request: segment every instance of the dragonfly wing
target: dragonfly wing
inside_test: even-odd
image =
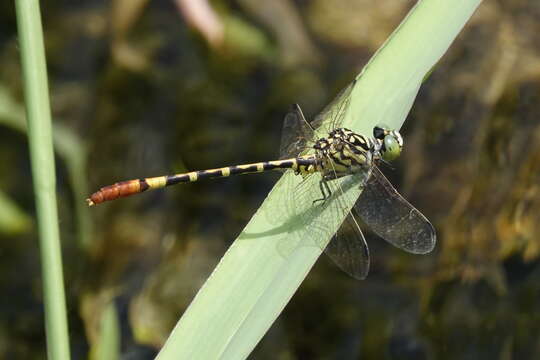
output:
[[[432,251],[436,242],[436,236],[434,228],[427,218],[401,196],[375,165],[371,174],[355,206],[357,213],[368,226],[378,235],[395,246],[411,253],[424,254]]]
[[[294,104],[291,110],[286,114],[283,125],[282,135],[280,149],[280,159],[285,159],[298,156],[302,151],[306,150],[308,141],[312,140],[314,136],[314,132],[305,118],[298,104]]]
[[[335,129],[342,127],[342,123],[349,105],[351,92],[357,80],[354,80],[334,98],[334,100],[323,109],[315,118],[311,123],[311,126],[321,134],[326,134]]]
[[[370,259],[368,247],[362,232],[357,222],[352,213],[349,213],[343,224],[326,247],[325,252],[333,261],[337,265],[345,272],[357,279],[362,280],[366,278],[369,270]]]
[[[324,250],[329,257],[344,271],[356,279],[364,279],[367,275],[369,268],[369,252],[365,239],[355,218],[351,213],[350,208],[357,198],[359,191],[359,182],[363,181],[363,176],[354,176],[327,182],[331,195],[327,200],[321,201],[324,194],[312,189],[318,189],[322,179],[321,174],[317,173],[306,177],[294,188],[290,195],[290,206],[284,206],[281,212],[286,212],[292,210],[298,224],[294,232],[295,237],[286,241],[286,246],[316,246]],[[280,246],[280,252],[286,253],[286,248]]]
[[[344,118],[350,102],[350,94],[357,80],[355,80],[339,93],[333,101],[324,108],[322,112],[317,115],[313,121],[309,123],[304,116],[298,104],[294,104],[289,112],[285,117],[283,127],[280,150],[280,159],[295,157],[307,149],[310,142],[314,142],[318,138],[326,135],[332,130],[341,127]]]

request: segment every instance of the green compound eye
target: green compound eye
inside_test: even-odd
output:
[[[384,137],[384,150],[382,154],[382,158],[387,161],[391,161],[395,159],[400,156],[401,151],[401,147],[398,142],[396,138],[392,135],[388,135]]]

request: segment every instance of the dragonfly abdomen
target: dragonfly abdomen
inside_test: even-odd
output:
[[[165,186],[161,184],[166,177],[159,177],[155,178],[137,179],[119,182],[108,186],[103,187],[85,200],[91,206],[107,201],[113,200],[124,197],[143,192],[151,188],[159,188]]]
[[[231,166],[221,168],[188,172],[179,174],[162,176],[150,178],[130,180],[116,183],[102,188],[93,194],[86,200],[89,206],[90,206],[143,192],[147,190],[157,189],[180,183],[193,182],[205,179],[219,178],[228,176],[262,172],[280,169],[292,169],[299,173],[311,173],[317,171],[316,167],[317,160],[312,157],[301,157],[288,159]]]

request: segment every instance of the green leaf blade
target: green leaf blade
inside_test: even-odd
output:
[[[305,231],[314,239],[304,240],[293,232],[304,224],[293,217],[277,225],[269,221],[273,212],[279,219],[279,206],[289,202],[287,189],[292,181],[286,174],[277,184],[242,233],[230,248],[182,317],[159,355],[157,359],[241,359],[247,357],[293,295],[321,253],[324,246],[344,219],[335,219],[325,237],[321,233]],[[411,107],[424,77],[441,57],[481,1],[466,1],[446,2],[435,0],[424,0],[416,5],[398,28],[357,77],[357,82],[351,93],[351,101],[345,115],[344,126],[361,133],[370,134],[374,125],[383,122],[399,130]],[[348,191],[357,191],[350,198],[359,195],[360,190],[352,186]],[[324,209],[319,216],[325,216],[330,209]],[[319,190],[314,188],[312,196],[317,196]]]

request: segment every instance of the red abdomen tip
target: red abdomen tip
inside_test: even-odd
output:
[[[141,185],[141,180],[130,180],[116,183],[102,188],[93,194],[89,198],[85,199],[89,206],[91,206],[102,203],[102,202],[109,201],[139,193],[139,192],[143,191]]]

